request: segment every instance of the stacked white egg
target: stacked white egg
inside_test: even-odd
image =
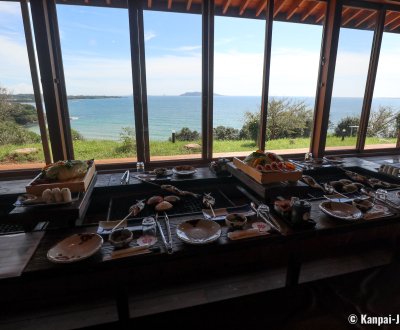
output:
[[[62,188],[61,190],[58,188],[55,188],[51,189],[47,189],[43,191],[42,196],[43,201],[49,204],[52,203],[71,202],[72,200],[71,192],[69,188]]]
[[[382,164],[379,169],[379,172],[395,176],[396,177],[398,176],[400,172],[400,168],[393,166],[385,164]]]

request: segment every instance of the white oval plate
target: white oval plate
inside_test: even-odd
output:
[[[362,212],[354,206],[349,204],[339,202],[327,201],[323,201],[319,206],[320,209],[326,214],[335,218],[343,220],[356,220],[362,218]]]
[[[180,176],[189,176],[194,175],[197,171],[197,169],[193,167],[187,167],[191,169],[181,170],[174,167],[172,170],[175,175]]]
[[[180,239],[186,243],[198,245],[203,244],[207,244],[212,242],[218,239],[221,235],[221,228],[219,224],[214,221],[210,220],[198,219],[190,220],[180,223],[177,228],[177,234]]]
[[[103,239],[100,235],[92,233],[87,233],[83,234],[76,234],[72,235],[61,241],[54,246],[49,250],[47,254],[47,258],[52,262],[57,263],[70,263],[79,261],[87,258],[91,256],[97,252],[101,247],[103,243]]]

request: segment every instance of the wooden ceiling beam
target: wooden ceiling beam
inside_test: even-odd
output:
[[[225,14],[226,14],[227,10],[228,10],[231,3],[231,0],[227,0],[224,6],[222,13]]]
[[[188,11],[190,11],[192,3],[192,0],[188,0],[187,6],[186,9]]]
[[[359,9],[358,11],[346,19],[342,24],[342,26],[345,26],[346,25],[359,16],[364,12],[364,9]]]
[[[152,6],[152,0],[148,0],[147,3],[148,8],[151,8]]]
[[[349,11],[353,8],[350,7],[347,7],[343,9],[342,13],[342,17]]]
[[[400,22],[398,22],[392,26],[389,30],[392,31],[400,27]]]
[[[259,5],[256,11],[256,17],[258,17],[261,13],[264,9],[265,10],[268,0],[262,0]],[[272,0],[271,0],[269,1],[274,1]]]
[[[172,0],[168,0],[168,9],[170,10],[172,7]]]
[[[300,18],[301,22],[304,22],[309,16],[313,15],[320,6],[324,4],[322,2],[318,2],[308,10],[305,10],[305,12],[303,16]]]
[[[287,16],[287,20],[291,20],[290,19],[297,11],[305,1],[306,0],[301,0],[303,1],[300,1],[300,3],[296,4],[295,3],[291,9],[289,9]]]
[[[281,2],[276,6],[273,17],[275,18],[283,7],[286,1],[287,0],[281,0]]]
[[[315,22],[315,23],[319,24],[318,23],[324,19],[325,15],[325,11],[323,9],[320,14],[317,18]]]
[[[400,18],[399,14],[396,12],[389,12],[386,14],[385,25],[383,26],[387,27],[390,24],[394,22],[398,19]],[[367,28],[371,28],[376,24],[375,20],[371,20],[373,21],[367,25]]]
[[[240,16],[243,15],[243,14],[245,11],[250,2],[250,0],[245,0],[240,7],[239,14]]]
[[[358,27],[373,17],[376,13],[376,11],[373,11],[364,18],[359,21],[354,27]]]
[[[387,17],[390,15],[387,15],[385,23],[385,27],[391,24],[397,20],[398,18],[399,20],[400,15],[396,12],[392,12],[389,14],[392,14],[392,18],[388,19]]]

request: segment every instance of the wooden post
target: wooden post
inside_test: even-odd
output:
[[[262,94],[261,109],[260,113],[259,136],[259,149],[264,151],[266,142],[267,115],[268,109],[269,88],[270,72],[271,55],[272,35],[273,26],[274,4],[274,0],[268,0],[266,8],[266,20],[265,35],[264,54],[263,73]]]
[[[213,83],[214,49],[214,0],[204,0],[202,8],[202,158],[206,160],[212,160],[213,136]]]
[[[145,162],[145,153],[144,132],[143,109],[142,89],[141,85],[142,81],[141,76],[141,65],[140,61],[145,59],[140,59],[140,53],[139,36],[140,32],[139,25],[139,1],[129,0],[128,3],[128,8],[130,32],[131,54],[131,63],[133,86],[134,109],[135,127],[137,154],[137,162]]]
[[[31,76],[37,114],[44,156],[46,164],[52,163],[48,139],[45,116],[44,112],[39,79],[37,66],[35,56],[35,50],[33,42],[33,38],[31,26],[31,22],[29,14],[29,10],[27,0],[22,0],[20,4],[22,16],[28,56],[30,67]]]
[[[360,121],[356,149],[360,152],[364,149],[367,131],[368,127],[369,119],[375,84],[381,46],[383,34],[386,15],[386,10],[383,9],[379,11],[376,19],[376,23],[371,51],[369,66],[364,96],[361,116]]]
[[[325,147],[329,120],[329,115],[332,95],[333,83],[337,53],[341,19],[342,5],[341,0],[332,0],[327,2],[326,13],[326,19],[324,25],[318,80],[318,84],[316,96],[314,116],[313,127],[310,149],[314,157],[318,158],[323,156]]]
[[[69,159],[74,159],[70,128],[68,108],[66,102],[65,84],[62,63],[61,51],[60,47],[55,2],[54,0],[39,0],[30,2],[38,58],[45,105],[53,158],[54,161]]]

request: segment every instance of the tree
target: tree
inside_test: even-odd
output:
[[[312,114],[312,110],[308,108],[304,102],[287,99],[283,99],[271,98],[268,103],[267,120],[267,138],[271,140],[275,139],[288,138],[308,137],[311,132],[313,119]],[[251,139],[257,142],[260,118],[260,113],[255,113],[245,112],[244,125],[243,125],[240,136],[244,139]]]
[[[356,136],[357,134],[357,129],[351,129],[350,125],[351,126],[356,126],[358,127],[360,120],[360,118],[356,116],[348,116],[341,119],[335,128],[335,133],[333,133],[337,136]]]
[[[0,122],[6,122],[4,121],[14,122],[18,124],[23,125],[34,123],[38,121],[37,113],[35,107],[31,105],[27,104],[23,104],[15,102],[10,102],[11,95],[7,89],[0,86]]]
[[[178,133],[177,131],[175,136],[177,141],[194,141],[200,139],[200,133],[195,130],[193,131],[191,130],[187,127],[183,127]]]
[[[214,137],[217,140],[239,140],[240,138],[240,134],[239,130],[232,127],[219,126],[213,129]]]
[[[122,143],[122,145],[117,148],[119,152],[125,152],[123,153],[133,152],[137,149],[136,148],[135,129],[132,127],[122,127],[122,130],[120,134],[120,139]]]
[[[273,140],[273,139],[288,138],[307,137],[310,135],[312,127],[312,112],[303,101],[296,101],[285,98],[281,99],[272,98],[268,103],[267,122],[267,138]]]
[[[243,139],[250,139],[256,142],[258,141],[258,136],[260,120],[260,114],[258,113],[246,112],[244,116],[244,123],[241,130],[240,131],[240,138]]]
[[[367,132],[367,136],[371,137],[376,136],[388,137],[392,137],[396,136],[397,132],[396,125],[396,118],[398,117],[398,113],[390,106],[379,106],[378,110],[371,113],[368,127]]]

